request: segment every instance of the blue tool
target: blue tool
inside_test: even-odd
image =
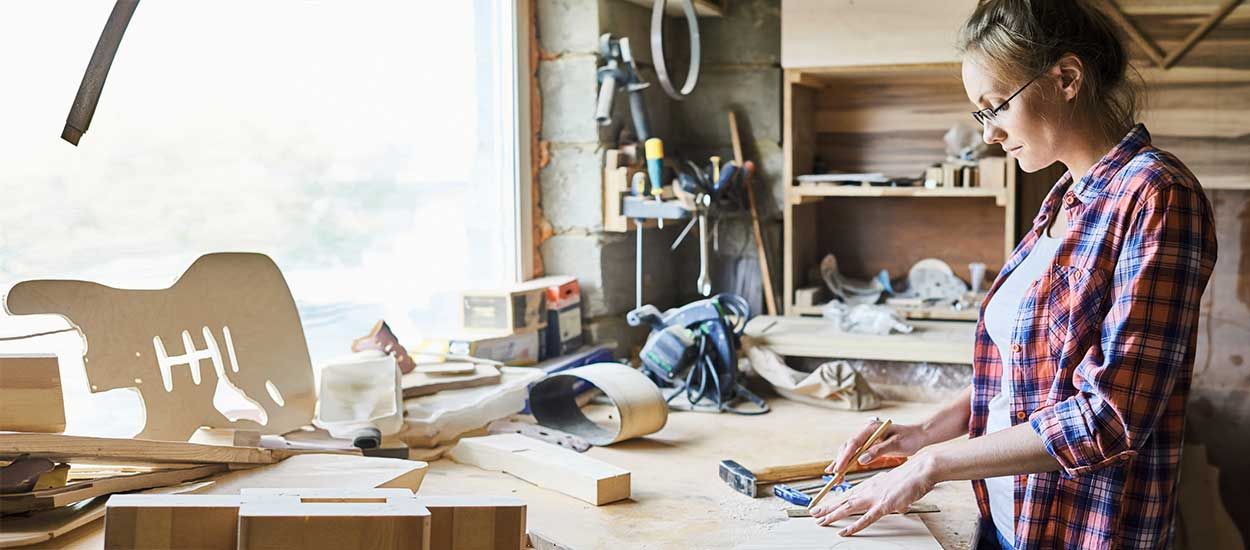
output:
[[[775,484],[773,488],[774,495],[790,503],[797,505],[806,507],[812,502],[812,496],[794,488],[784,484]],[[843,492],[853,488],[849,482],[843,482],[832,488],[830,492]],[[827,482],[833,478],[827,475],[821,479]]]

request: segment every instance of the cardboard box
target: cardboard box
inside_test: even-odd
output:
[[[545,352],[545,329],[524,332],[488,331],[478,331],[468,330],[447,339],[446,352],[455,355],[468,355],[473,357],[498,361],[508,365],[521,366],[533,365],[538,362]],[[423,345],[422,349],[429,349]]]
[[[570,353],[581,347],[584,342],[580,304],[580,287],[575,277],[555,275],[533,280],[522,284],[523,287],[539,287],[545,289],[547,301],[546,341],[544,359]]]
[[[462,295],[461,328],[476,330],[490,330],[512,332],[530,332],[546,326],[547,318],[546,303],[547,305],[546,288],[529,286],[516,285],[505,289],[466,292]]]

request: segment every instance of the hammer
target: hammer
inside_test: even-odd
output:
[[[762,496],[757,491],[758,484],[771,484],[802,479],[819,478],[832,460],[827,459],[821,461],[790,465],[775,466],[752,470],[745,467],[733,460],[724,460],[719,463],[719,476],[725,483],[736,491],[752,497]]]

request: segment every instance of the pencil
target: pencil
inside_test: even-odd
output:
[[[847,463],[822,489],[813,499],[807,508],[811,511],[820,501],[833,487],[842,482],[848,468],[858,460],[859,456],[874,444],[875,444],[893,422],[887,419],[883,422],[865,442],[856,450]]]

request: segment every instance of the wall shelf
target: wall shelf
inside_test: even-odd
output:
[[[913,321],[915,330],[908,334],[877,335],[846,333],[836,329],[831,321],[818,318],[759,316],[749,322],[744,333],[755,342],[768,347],[780,355],[790,356],[851,359],[972,364],[976,323],[946,321]]]

